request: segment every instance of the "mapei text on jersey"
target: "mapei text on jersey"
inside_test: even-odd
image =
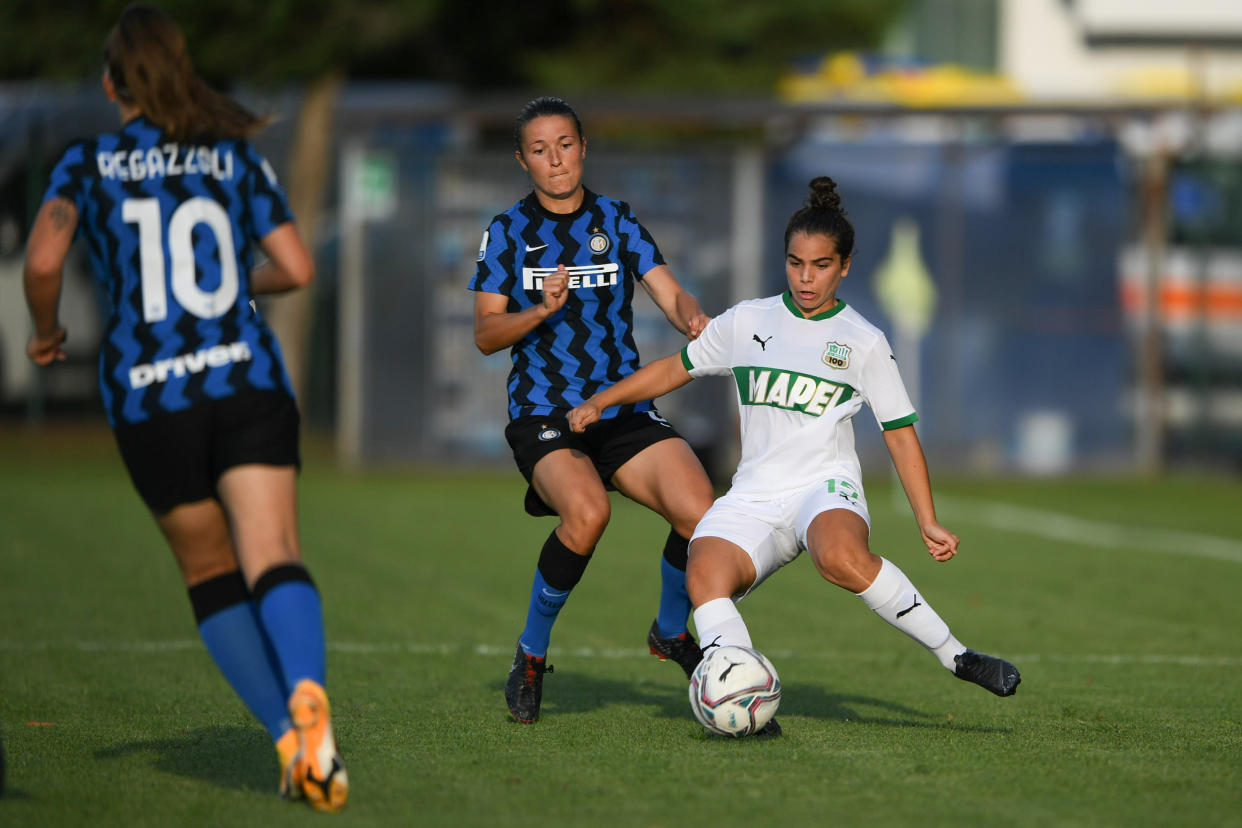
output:
[[[159,147],[96,153],[100,177],[125,181],[139,181],[149,178],[166,177],[195,174],[208,175],[220,181],[232,180],[234,168],[232,151],[204,146],[188,147],[175,143],[166,143]]]

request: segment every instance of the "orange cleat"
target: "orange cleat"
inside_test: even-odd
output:
[[[289,710],[298,738],[299,746],[293,766],[291,782],[300,782],[301,791],[315,809],[323,811],[339,811],[345,804],[348,794],[348,776],[338,750],[331,722],[329,701],[323,687],[310,679],[304,679],[297,684],[289,699]]]
[[[281,776],[279,788],[279,796],[283,799],[295,800],[303,798],[301,780],[295,777],[299,747],[299,740],[297,730],[292,728],[283,734],[276,744],[276,748],[280,764]]]

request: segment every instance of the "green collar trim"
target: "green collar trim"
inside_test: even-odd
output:
[[[805,319],[809,321],[817,321],[831,318],[846,308],[846,301],[838,299],[836,304],[829,310],[811,317],[805,317],[792,298],[792,292],[787,290],[782,294],[782,300],[789,311],[794,315],[800,319]]]

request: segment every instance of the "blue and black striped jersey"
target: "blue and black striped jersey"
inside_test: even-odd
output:
[[[557,214],[544,210],[533,193],[493,219],[483,236],[470,289],[508,296],[508,312],[518,312],[542,303],[542,281],[563,263],[569,272],[570,295],[563,308],[512,346],[508,389],[510,417],[567,412],[600,389],[634,373],[641,364],[633,336],[632,300],[635,282],[664,261],[655,242],[625,203],[587,191],[582,206],[572,214]],[[649,401],[605,410],[602,416],[608,418],[627,411],[647,411],[654,406]]]
[[[250,305],[250,268],[257,241],[292,217],[271,167],[246,141],[226,140],[200,145],[178,144],[143,117],[128,121],[119,131],[72,143],[55,167],[44,200],[60,197],[74,202],[79,214],[78,232],[86,237],[93,269],[110,301],[99,363],[101,395],[111,425],[136,423],[248,388],[291,391],[275,337]]]

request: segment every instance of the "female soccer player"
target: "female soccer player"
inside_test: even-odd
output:
[[[574,586],[578,583],[611,516],[607,489],[615,489],[664,517],[672,525],[663,551],[661,603],[647,639],[653,655],[677,661],[689,676],[702,656],[686,626],[690,608],[685,583],[688,538],[714,496],[709,480],[691,448],[646,399],[603,411],[601,426],[585,437],[570,433],[564,415],[601,387],[634,372],[640,364],[632,333],[632,300],[635,283],[641,284],[677,329],[693,340],[708,322],[697,301],[678,284],[653,240],[626,203],[587,191],[582,181],[586,142],[575,110],[559,98],[541,97],[526,104],[515,123],[516,160],[532,179],[534,191],[493,220],[484,234],[470,288],[475,291],[475,343],[485,355],[510,347],[513,366],[508,379],[509,417],[506,436],[520,470],[529,483],[525,503],[529,515],[558,515],[561,521],[544,543],[537,564],[525,626],[519,638],[504,694],[514,719],[527,724],[538,719],[552,625]]]
[[[178,561],[202,639],[222,673],[275,740],[281,767],[281,795],[306,798],[319,810],[338,810],[347,798],[348,780],[336,747],[325,690],[325,645],[320,597],[300,558],[296,501],[299,417],[275,338],[251,305],[251,296],[300,288],[312,281],[313,265],[270,165],[245,141],[263,122],[237,103],[207,87],[192,66],[183,35],[170,17],[151,7],[129,6],[105,41],[104,92],[118,107],[121,129],[73,143],[56,166],[29,240],[23,281],[35,329],[26,351],[43,367],[63,358],[66,332],[57,319],[63,262],[78,230],[87,240],[96,276],[111,300],[99,363],[101,397],[128,472]],[[269,259],[251,270],[256,245]]]
[[[814,178],[806,205],[791,216],[785,232],[787,292],[779,296],[742,302],[717,317],[680,353],[659,360],[594,396],[568,414],[572,430],[581,432],[611,406],[659,396],[698,377],[713,374],[732,375],[737,385],[743,452],[729,492],[713,504],[692,537],[688,581],[699,639],[707,645],[752,645],[748,630],[734,603],[806,549],[823,578],[858,595],[878,615],[928,648],[950,672],[1002,696],[1013,695],[1020,680],[1015,666],[1001,659],[967,650],[896,565],[870,552],[868,542],[870,522],[850,420],[866,401],[876,416],[927,548],[937,562],[954,557],[960,540],[936,519],[925,458],[913,425],[917,420],[884,334],[837,297],[837,289],[849,272],[854,235],[832,178]]]

